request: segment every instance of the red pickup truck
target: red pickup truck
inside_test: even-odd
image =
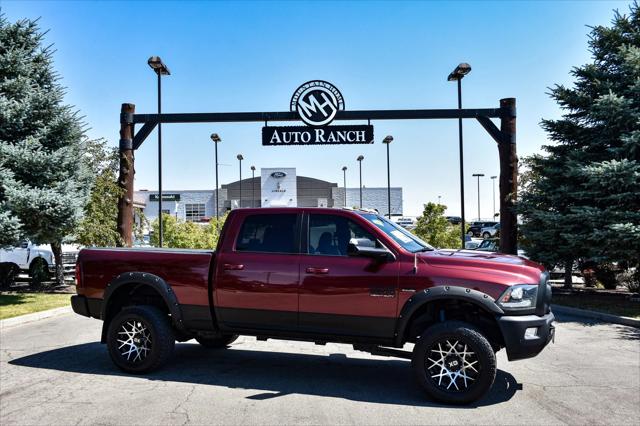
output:
[[[102,338],[115,365],[130,373],[144,373],[156,369],[168,360],[176,343],[195,338],[204,348],[226,348],[240,335],[256,336],[260,341],[270,338],[353,344],[354,348],[378,355],[410,358],[417,380],[432,398],[446,403],[467,403],[482,397],[490,388],[496,375],[496,352],[504,347],[510,360],[534,357],[554,338],[553,315],[550,310],[551,289],[547,274],[540,265],[516,256],[473,251],[438,250],[384,217],[368,211],[307,208],[234,209],[228,216],[215,251],[164,249],[85,249],[80,252],[76,268],[78,293],[70,300],[75,313],[103,320]],[[412,351],[402,350],[406,343],[414,343]]]

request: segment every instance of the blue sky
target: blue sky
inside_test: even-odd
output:
[[[325,79],[341,89],[347,109],[455,108],[456,86],[445,79],[458,62],[469,62],[474,70],[463,80],[463,103],[465,107],[497,107],[500,98],[516,96],[518,111],[518,150],[520,157],[538,152],[548,140],[538,124],[542,118],[557,118],[561,112],[546,94],[548,86],[571,83],[570,67],[590,61],[587,49],[588,25],[609,24],[615,8],[626,13],[629,1],[462,2],[110,2],[36,2],[3,0],[0,4],[8,20],[39,17],[47,42],[56,44],[55,65],[68,89],[67,101],[77,107],[85,117],[91,137],[105,137],[114,147],[118,140],[120,103],[133,102],[138,113],[156,112],[156,80],[145,62],[150,55],[160,55],[173,73],[163,80],[163,112],[286,111],[293,91],[306,80]],[[357,155],[364,154],[363,177],[364,186],[386,186],[386,157],[382,137],[392,133],[391,160],[391,185],[404,187],[404,210],[407,215],[420,214],[424,202],[435,201],[440,194],[449,214],[460,214],[456,120],[433,120],[425,121],[374,121],[376,140],[374,145],[303,147],[261,147],[261,124],[184,124],[163,126],[164,189],[197,189],[214,187],[212,132],[220,133],[223,141],[219,148],[221,183],[238,179],[237,153],[245,155],[243,176],[249,176],[249,167],[297,167],[298,174],[342,183],[342,165],[348,166],[347,186],[357,186]],[[481,217],[492,215],[491,181],[487,177],[498,173],[498,155],[495,144],[475,120],[465,122],[465,178],[467,218],[477,216],[477,193],[474,172],[487,175],[481,182]],[[136,189],[157,189],[157,141],[155,131],[136,154]]]

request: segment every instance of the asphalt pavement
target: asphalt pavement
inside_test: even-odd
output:
[[[561,316],[557,324],[556,343],[549,346],[537,358],[509,363],[503,351],[498,354],[498,375],[490,394],[473,406],[461,407],[445,406],[428,400],[414,381],[408,361],[374,356],[355,351],[348,345],[277,341],[257,342],[255,338],[241,337],[230,349],[217,351],[202,348],[194,341],[178,344],[172,361],[161,370],[146,376],[130,376],[121,372],[111,363],[105,347],[99,343],[101,322],[71,314],[0,329],[0,421],[1,425],[83,424],[386,424],[640,424],[640,329]]]

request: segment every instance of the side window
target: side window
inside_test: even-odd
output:
[[[261,214],[246,217],[239,234],[236,243],[236,251],[255,252],[282,253],[296,253],[295,242],[297,214]]]
[[[355,238],[360,239],[366,239],[370,241],[372,246],[378,245],[375,237],[356,223],[342,216],[332,215],[317,215],[311,214],[309,221],[309,228],[308,243],[309,241],[308,254],[321,255],[347,256],[347,247],[350,240]]]

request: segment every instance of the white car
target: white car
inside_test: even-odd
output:
[[[500,222],[495,225],[487,227],[483,227],[480,232],[480,234],[484,240],[489,238],[496,237],[499,235],[500,227]]]
[[[23,240],[14,247],[4,249],[0,249],[0,268],[2,275],[0,285],[6,285],[12,282],[17,275],[21,273],[26,273],[32,278],[39,271],[45,271],[49,274],[55,273],[55,260],[50,246],[46,245],[36,245],[29,241]],[[79,250],[78,246],[62,244],[62,258],[65,276],[73,274]]]

